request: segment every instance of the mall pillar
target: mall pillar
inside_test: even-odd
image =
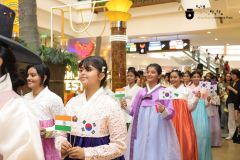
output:
[[[111,34],[110,38],[111,44],[112,64],[112,90],[115,91],[115,89],[124,87],[125,85],[126,87],[126,42],[127,38],[126,33],[126,22],[120,21],[116,21],[111,23]]]
[[[118,1],[114,0],[110,0],[105,5],[108,11],[104,13],[108,18],[111,23],[111,36],[110,36],[112,55],[112,90],[115,91],[115,89],[124,87],[126,84],[126,44],[127,40],[126,31],[126,23],[132,15],[128,13],[128,12],[133,3],[131,0],[124,0]]]

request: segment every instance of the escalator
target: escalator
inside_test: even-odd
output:
[[[198,63],[204,64],[203,65],[205,70],[207,70],[215,74],[216,74],[216,66],[214,62],[210,60],[210,67],[208,68],[207,66],[206,53],[202,52],[204,51],[198,50],[200,51],[200,55],[198,59],[197,55],[192,54],[192,52],[188,51],[183,51],[186,55],[190,57],[195,61]]]

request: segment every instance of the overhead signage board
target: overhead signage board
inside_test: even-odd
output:
[[[191,49],[190,48],[190,42],[188,39],[184,39],[182,40],[178,40],[160,41],[154,41],[138,43],[127,43],[126,48],[127,52],[130,53],[137,53],[137,52],[141,54],[145,54],[148,52],[154,52],[158,51],[162,52],[167,51],[187,50]]]
[[[134,43],[127,43],[126,47],[127,51],[127,52],[131,53],[132,52],[137,52],[136,44]]]
[[[169,49],[172,50],[173,49],[174,50],[183,49],[183,41],[181,40],[171,40],[169,43]]]
[[[149,46],[148,49],[150,51],[158,51],[162,50],[161,41],[153,41],[149,42]]]
[[[162,51],[166,51],[169,50],[169,41],[161,41],[161,43]]]
[[[141,43],[136,43],[137,52],[140,54],[146,54],[148,52],[149,42],[143,42]]]

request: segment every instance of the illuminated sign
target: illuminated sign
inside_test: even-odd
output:
[[[65,86],[65,90],[68,91],[76,91],[81,90],[81,91],[83,90],[83,86],[80,81],[79,78],[79,72],[75,75],[74,73],[70,71],[66,71],[64,80]]]
[[[145,42],[141,43],[136,43],[137,52],[139,52],[139,54],[146,54],[148,50],[149,42]]]
[[[157,51],[162,50],[161,41],[153,41],[149,42],[149,45],[148,50],[151,51]]]
[[[171,49],[177,49],[175,50],[179,49],[183,49],[183,41],[181,40],[171,40],[169,43],[170,50]]]
[[[95,48],[95,42],[94,38],[76,38],[74,39],[69,39],[68,42],[68,50],[69,52],[73,52],[77,54],[81,60],[82,59],[83,59],[91,55],[93,52]]]
[[[127,52],[137,52],[136,44],[134,43],[127,43],[126,48]]]
[[[147,52],[164,51],[184,50],[189,50],[190,48],[190,41],[187,39],[182,39],[184,40],[179,40],[161,41],[154,41],[138,43],[127,43],[126,48],[128,53],[137,53],[137,52],[141,54],[146,54]]]

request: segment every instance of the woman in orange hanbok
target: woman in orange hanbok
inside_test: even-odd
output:
[[[196,135],[192,119],[191,113],[196,107],[198,103],[198,101],[200,97],[200,93],[192,94],[192,92],[186,87],[181,83],[182,73],[179,71],[175,70],[170,73],[170,81],[172,85],[168,88],[172,91],[173,95],[173,104],[175,112],[175,115],[172,120],[175,127],[179,142],[181,151],[181,159],[184,160],[198,160],[198,155],[197,142]]]

